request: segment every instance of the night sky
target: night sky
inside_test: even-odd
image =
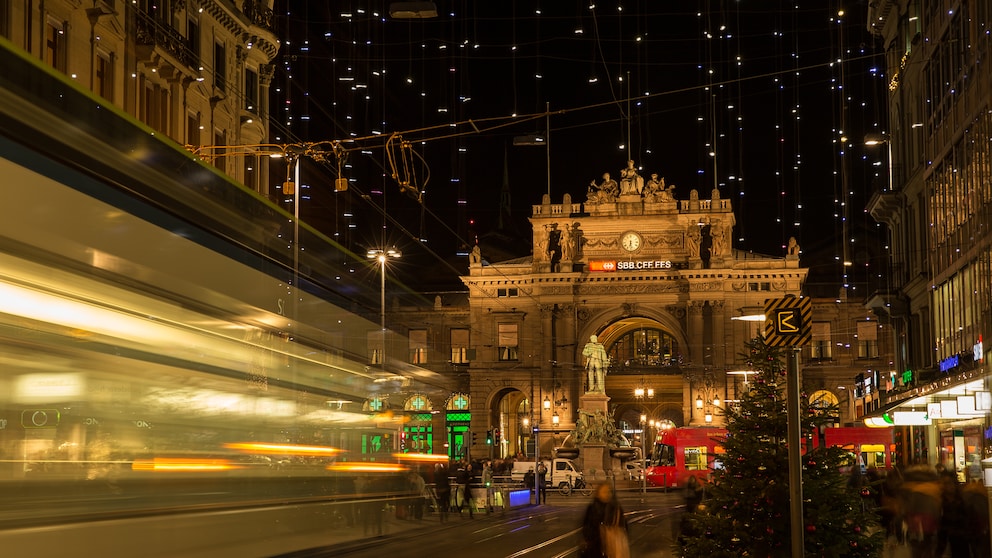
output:
[[[387,1],[276,2],[276,31],[284,40],[272,85],[273,142],[346,140],[347,159],[339,170],[351,183],[348,193],[333,193],[338,164],[304,170],[309,197],[301,210],[303,218],[357,252],[386,243],[404,250],[403,280],[423,288],[442,288],[466,268],[467,258],[455,255],[480,240],[484,243],[496,229],[530,239],[527,217],[549,187],[546,147],[513,146],[514,136],[550,133],[550,190],[553,203],[567,193],[584,202],[587,185],[607,171],[616,177],[630,157],[646,176],[658,172],[685,199],[693,187],[705,198],[714,187],[733,201],[738,219],[734,248],[781,257],[790,236],[798,237],[813,282],[833,296],[843,284],[867,291],[883,272],[884,237],[864,208],[871,193],[885,185],[885,155],[862,146],[865,133],[884,131],[885,91],[881,45],[865,30],[866,2],[748,0],[699,2],[641,1],[437,1],[437,19],[390,19]],[[509,215],[500,211],[504,182],[512,195]]]

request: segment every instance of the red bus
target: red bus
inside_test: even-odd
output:
[[[727,433],[726,429],[713,427],[681,427],[660,430],[650,453],[646,470],[646,483],[651,486],[660,487],[675,487],[684,485],[689,476],[695,476],[704,481],[711,470],[722,467],[720,460],[723,453],[723,441]]]

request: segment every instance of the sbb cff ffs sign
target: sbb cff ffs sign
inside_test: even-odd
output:
[[[604,272],[627,271],[650,270],[667,270],[674,269],[673,261],[667,260],[591,260],[588,265],[589,272]]]
[[[765,342],[768,346],[779,347],[791,346],[796,347],[808,344],[811,338],[811,321],[812,299],[808,297],[802,298],[789,297],[780,299],[770,299],[765,302]]]

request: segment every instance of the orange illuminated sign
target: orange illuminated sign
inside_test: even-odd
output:
[[[676,268],[670,260],[590,260],[589,265],[589,272],[596,272],[635,271],[644,270],[668,270]]]

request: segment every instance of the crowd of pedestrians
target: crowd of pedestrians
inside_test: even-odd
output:
[[[962,482],[956,472],[940,465],[916,465],[884,471],[869,467],[863,477],[862,493],[869,505],[874,507],[885,530],[889,544],[908,547],[911,558],[990,558],[989,507],[987,492],[980,478],[970,478]],[[860,471],[854,471],[851,477],[860,476]]]

